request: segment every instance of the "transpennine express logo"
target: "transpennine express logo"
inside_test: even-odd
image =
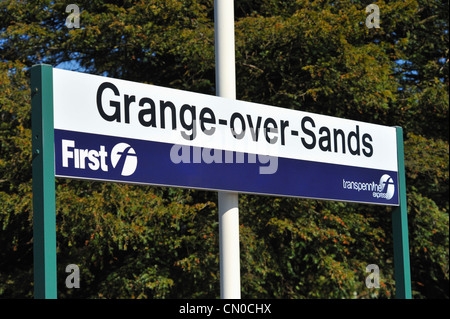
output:
[[[388,200],[389,200],[393,197],[395,190],[395,185],[393,180],[389,175],[385,174],[380,178],[380,181],[379,186],[383,185],[381,190],[380,195],[384,193],[385,195],[379,197],[383,197]]]
[[[370,182],[362,182],[350,181],[343,179],[343,188],[348,190],[352,190],[360,192],[361,191],[367,191],[372,192],[372,196],[376,198],[383,198],[389,200],[393,198],[395,191],[395,184],[391,176],[387,174],[381,176],[379,183],[374,181]]]

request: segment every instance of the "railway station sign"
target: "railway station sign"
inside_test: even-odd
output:
[[[387,205],[399,205],[396,128],[289,109],[289,105],[271,106],[145,84],[52,68],[53,76],[53,100],[55,175],[60,177],[225,191],[357,202]]]

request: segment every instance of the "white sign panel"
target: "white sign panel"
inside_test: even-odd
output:
[[[267,155],[287,158],[368,168],[397,171],[395,128],[360,122],[259,104],[235,100],[230,100],[214,96],[80,73],[54,69],[54,129],[60,129],[169,143]]]
[[[375,203],[394,205],[398,204],[397,183],[397,149],[395,128],[237,100],[86,74],[53,69],[53,82],[56,176],[70,177],[243,192]]]

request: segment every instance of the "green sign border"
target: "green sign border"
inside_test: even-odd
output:
[[[32,132],[32,177],[33,199],[33,235],[34,267],[34,297],[40,299],[57,299],[56,234],[55,191],[54,146],[53,105],[53,68],[49,65],[32,66],[31,73]]]
[[[404,153],[403,130],[401,127],[396,127],[397,143],[398,178],[399,198],[399,206],[395,207],[392,213],[393,243],[394,249],[394,275],[396,288],[395,295],[397,299],[411,299],[411,287],[410,264],[408,232],[407,202],[406,189],[406,184],[404,158]]]

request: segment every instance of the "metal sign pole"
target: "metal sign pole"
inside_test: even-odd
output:
[[[54,138],[53,117],[53,68],[49,65],[34,65],[31,70],[31,91],[32,113],[32,177],[33,199],[33,237],[34,269],[34,298],[39,299],[57,299],[56,239],[55,192]]]
[[[407,210],[406,185],[405,174],[404,156],[403,135],[403,131],[401,127],[396,127],[397,139],[398,176],[399,198],[399,206],[395,207],[392,213],[393,240],[394,248],[394,269],[395,287],[395,297],[399,299],[411,299],[411,288],[410,265],[408,231]]]
[[[238,299],[241,297],[240,288],[240,260],[239,237],[239,220],[238,193],[228,192],[219,192],[218,197],[219,219],[219,238],[220,260],[220,272],[221,294],[221,299]],[[214,7],[215,29],[215,49],[216,79],[216,95],[226,98],[232,99],[236,99],[235,68],[235,63],[234,22],[234,6],[232,0],[214,0]]]

